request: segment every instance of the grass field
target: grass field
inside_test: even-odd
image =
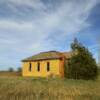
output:
[[[7,76],[2,74],[1,76],[0,74],[0,100],[100,100],[100,77],[95,81],[76,80],[64,79],[54,79],[36,78],[24,78],[20,76],[14,77],[16,76]]]

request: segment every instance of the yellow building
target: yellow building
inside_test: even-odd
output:
[[[62,52],[53,51],[50,51],[46,52],[42,52],[38,54],[32,56],[23,60],[22,59],[23,64],[22,71],[22,75],[25,76],[41,77],[47,77],[51,75],[55,75],[56,77],[56,75],[62,77],[64,77],[64,66],[65,62],[69,59],[71,54],[67,52],[62,53]]]

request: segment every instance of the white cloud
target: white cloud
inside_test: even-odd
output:
[[[4,1],[0,1],[2,4],[2,2],[5,3],[6,2],[8,6],[12,8],[13,7],[14,8],[22,6],[26,6],[32,8],[39,9],[39,10],[44,8],[44,6],[42,2],[40,1],[42,0],[23,0],[25,1],[21,0],[2,0]]]
[[[28,22],[23,23],[17,22],[10,20],[0,20],[0,28],[1,30],[6,29],[5,31],[8,30],[13,30],[17,31],[15,30],[20,31],[24,31],[24,29],[30,31],[28,30],[32,29],[32,23]]]
[[[91,24],[86,21],[90,13],[92,8],[96,5],[97,1],[95,0],[85,0],[84,2],[80,1],[78,7],[76,1],[69,1],[63,0],[61,4],[58,5],[60,6],[56,8],[56,11],[52,11],[51,13],[48,13],[49,11],[42,15],[43,14],[39,14],[42,16],[36,16],[38,17],[34,19],[30,19],[32,20],[28,22],[26,21],[23,22],[23,20],[19,22],[11,20],[0,20],[0,29],[3,30],[13,32],[14,35],[16,34],[26,39],[29,36],[32,40],[31,36],[35,37],[35,39],[41,40],[46,38],[51,35],[51,40],[52,38],[52,33],[56,32],[54,31],[59,31],[62,33],[56,33],[54,34],[59,35],[57,38],[65,37],[67,34],[71,34],[76,33],[85,28],[89,26]],[[35,9],[37,7],[40,7],[41,9],[41,13],[45,13],[44,8],[46,8],[46,4],[45,6],[41,1],[42,0],[25,0],[23,3],[23,0],[16,0],[18,1],[12,0],[8,0],[11,5],[17,9],[15,5],[22,5],[26,6],[26,5],[30,7],[30,8],[33,7],[34,9],[34,5],[36,5]],[[25,16],[28,17],[28,16],[29,15]],[[42,5],[43,7],[40,6]],[[7,33],[10,34],[12,33]],[[15,31],[15,34],[14,33]],[[34,43],[34,40],[33,41]]]
[[[7,51],[3,51],[4,49],[9,50],[12,55],[12,51],[13,52],[17,54],[22,55],[23,58],[25,56],[23,55],[31,54],[34,52],[38,52],[42,50],[48,50],[52,48],[56,48],[55,44],[58,42],[60,44],[62,38],[63,38],[62,42],[65,38],[69,38],[66,36],[70,35],[70,36],[90,26],[91,25],[87,20],[88,17],[91,12],[92,8],[98,3],[98,0],[83,0],[85,1],[78,0],[78,2],[77,4],[77,0],[73,1],[74,0],[62,0],[62,3],[58,3],[57,1],[57,5],[55,9],[51,11],[54,7],[52,5],[50,9],[45,3],[40,0],[10,0],[4,1],[6,0],[2,1],[2,2],[6,2],[8,6],[9,9],[13,11],[12,16],[14,16],[14,19],[10,18],[8,14],[8,18],[7,19],[4,15],[4,18],[0,20],[0,44],[2,48],[1,50],[0,48],[1,53],[8,53]],[[31,10],[29,16],[26,12],[23,12],[23,8],[25,10],[30,10],[29,8],[32,8],[32,13]],[[18,16],[19,14],[24,15],[26,15],[24,17]],[[39,14],[35,13],[37,10]],[[30,16],[36,16],[35,18]],[[25,20],[25,18],[27,19],[29,20]]]

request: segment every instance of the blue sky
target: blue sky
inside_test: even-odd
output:
[[[77,37],[79,41],[83,43],[92,52],[94,57],[98,60],[98,52],[100,37],[100,0],[0,0],[0,70],[5,70],[9,68],[9,67],[13,67],[15,69],[20,66],[21,66],[21,59],[22,59],[35,54],[42,51],[54,50],[63,51],[69,51],[70,49],[70,44],[73,40],[74,37]]]

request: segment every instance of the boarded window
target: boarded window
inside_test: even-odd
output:
[[[30,62],[29,64],[29,69],[30,73],[32,69],[32,64]]]
[[[51,63],[47,62],[47,71],[50,71],[50,64]]]
[[[38,73],[40,70],[40,63],[38,63],[37,68]]]

